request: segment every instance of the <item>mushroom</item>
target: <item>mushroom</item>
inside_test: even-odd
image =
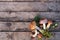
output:
[[[38,33],[36,29],[34,34],[32,34],[32,37],[36,37]]]
[[[36,37],[38,33],[36,29],[36,22],[34,21],[32,21],[29,26],[31,31],[33,31],[31,32],[35,34],[32,34],[32,37]]]
[[[35,21],[32,21],[29,26],[31,31],[36,29],[36,25]]]
[[[50,20],[48,20],[47,29],[49,28],[52,23],[52,21]]]
[[[44,18],[45,19],[40,20],[39,24],[43,24],[43,29],[46,29],[46,24],[48,20]]]

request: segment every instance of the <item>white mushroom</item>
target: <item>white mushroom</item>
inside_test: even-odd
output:
[[[36,22],[34,21],[32,21],[29,26],[31,31],[32,31],[33,34],[33,32],[35,33],[30,36],[35,37],[36,37],[38,33],[36,27]]]
[[[48,20],[44,18],[45,19],[40,20],[39,24],[43,24],[43,29],[46,29],[46,24]]]
[[[36,37],[38,33],[36,29],[35,32],[35,34],[32,34],[32,37]]]

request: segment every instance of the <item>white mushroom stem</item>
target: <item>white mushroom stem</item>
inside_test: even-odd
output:
[[[37,30],[41,30],[37,25],[36,28]]]
[[[43,24],[43,29],[46,29],[46,24],[48,20],[46,19],[42,19],[44,20],[40,20],[40,24]]]
[[[43,29],[46,29],[46,26],[44,22],[43,27]]]
[[[38,33],[36,29],[35,31],[35,34],[31,36],[33,37],[36,37]]]

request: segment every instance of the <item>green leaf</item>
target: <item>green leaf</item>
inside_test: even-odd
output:
[[[44,38],[45,37],[50,38],[52,35],[52,33],[47,30],[40,30],[40,31]]]
[[[53,35],[49,32],[46,32],[45,31],[44,36],[49,38]]]
[[[39,30],[43,35],[45,31],[41,29],[42,30]]]
[[[40,31],[44,37],[46,37],[50,38],[52,36],[51,32],[50,32],[47,30],[40,30]]]
[[[58,25],[58,23],[53,23],[50,27],[50,29],[53,29],[57,27]]]
[[[39,22],[40,18],[39,16],[35,16],[34,18],[35,22]]]
[[[34,18],[34,22],[35,21],[37,26],[39,26],[39,22],[40,18],[39,16],[35,16]]]

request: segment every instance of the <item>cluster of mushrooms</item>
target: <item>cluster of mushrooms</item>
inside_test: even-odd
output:
[[[43,32],[40,30],[44,29],[43,30],[51,28],[50,27],[50,26],[53,22],[52,21],[45,18],[41,18],[43,19],[39,20],[39,24],[40,26],[39,27],[37,26],[35,21],[32,21],[29,26],[31,31],[32,32],[31,37],[34,38],[37,36],[39,37],[37,38],[42,38],[42,34],[38,33],[40,32],[38,31]]]

